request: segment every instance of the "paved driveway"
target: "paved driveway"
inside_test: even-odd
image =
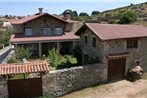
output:
[[[88,88],[78,91],[72,93],[64,96],[60,98],[147,98],[147,80],[139,80],[135,82],[130,82],[125,80],[121,80],[121,81],[111,83],[104,85],[93,87]]]

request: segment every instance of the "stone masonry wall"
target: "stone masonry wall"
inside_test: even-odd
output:
[[[86,29],[84,34],[83,32],[80,36],[80,41],[83,54],[86,54],[90,57],[99,57],[99,59],[102,63],[103,59],[103,56],[104,46],[103,42],[98,39],[92,32],[91,30],[87,29]],[[96,47],[93,47],[92,44],[92,38],[96,38]],[[85,36],[87,36],[88,37],[87,44],[85,44]]]
[[[0,76],[0,98],[8,98],[8,94],[7,85],[7,81]]]
[[[99,82],[102,82],[106,80],[106,70],[104,65],[102,64],[93,64],[95,65],[90,65],[75,67],[70,68],[61,70],[52,71],[44,76],[43,79],[43,88],[45,95],[46,93],[54,97],[61,96],[70,92],[86,87],[90,86]]]

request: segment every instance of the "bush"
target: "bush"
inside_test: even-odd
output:
[[[89,16],[77,16],[76,19],[78,21],[91,21],[92,18]]]
[[[51,65],[52,66],[56,68],[58,67],[56,66],[58,66],[60,62],[60,58],[56,50],[56,49],[53,48],[50,52],[49,50],[49,56],[47,57],[51,60],[49,62]]]
[[[49,62],[51,65],[52,66],[57,69],[68,68],[75,66],[77,66],[77,62],[76,58],[75,58],[72,56],[68,55],[62,56],[58,55],[57,51],[54,49],[53,49],[50,51],[49,52],[48,58],[50,59]]]
[[[13,57],[12,57],[9,59],[8,59],[7,63],[18,63],[18,61],[14,55]]]
[[[125,11],[125,12],[121,14],[120,19],[120,23],[122,24],[126,24],[133,23],[137,20],[137,16],[136,12],[132,11]]]
[[[16,47],[15,52],[16,59],[22,60],[24,58],[29,59],[32,53],[28,50],[30,49],[25,48],[21,46],[22,47]]]

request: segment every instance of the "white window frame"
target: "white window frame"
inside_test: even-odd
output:
[[[56,29],[55,27],[55,33],[56,35],[60,35],[63,34],[63,29],[61,27],[57,27]]]
[[[32,36],[32,28],[25,28],[25,35],[28,36]]]
[[[49,28],[44,28],[43,33],[44,36],[49,36],[51,33],[51,29]],[[48,33],[47,31],[48,29]]]

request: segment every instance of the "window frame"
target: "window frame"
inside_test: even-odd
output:
[[[127,45],[127,49],[138,48],[138,39],[127,39],[126,43],[127,43],[126,47]]]
[[[46,36],[50,36],[51,34],[51,28],[50,27],[47,27],[43,28],[43,35]],[[47,33],[44,31],[46,30],[48,29],[50,31]]]
[[[25,36],[32,36],[33,35],[33,31],[32,28],[25,28]],[[31,32],[30,33],[30,31],[31,31]]]
[[[63,28],[62,27],[57,27],[55,28],[55,33],[56,35],[62,35],[63,34]],[[60,31],[60,34],[59,31]],[[61,29],[59,30],[59,29]],[[60,31],[61,30],[61,31]],[[57,31],[58,31],[58,32]]]

